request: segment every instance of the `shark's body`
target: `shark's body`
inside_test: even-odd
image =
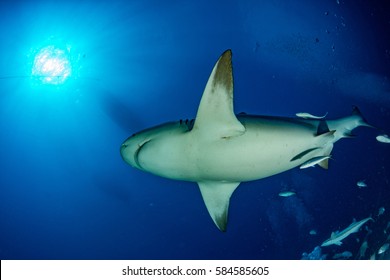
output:
[[[349,136],[351,131],[358,126],[366,124],[356,108],[350,117],[331,121],[278,117],[248,115],[244,114],[235,115],[233,109],[233,81],[231,59],[231,51],[227,50],[218,60],[211,74],[203,94],[195,120],[180,121],[167,123],[137,133],[127,139],[121,146],[121,155],[126,162],[138,169],[171,179],[197,182],[207,208],[214,222],[220,230],[225,231],[226,227],[229,202],[231,195],[241,182],[256,180],[277,174],[301,165],[314,157],[329,155],[333,147],[333,143],[341,138]],[[327,160],[323,160],[320,165],[327,169]]]
[[[321,245],[322,246],[338,245],[339,247],[342,243],[342,240],[349,236],[350,234],[355,233],[359,230],[362,225],[371,220],[374,220],[370,217],[369,217],[362,220],[353,222],[345,229],[339,232],[332,232],[331,237],[323,242]]]

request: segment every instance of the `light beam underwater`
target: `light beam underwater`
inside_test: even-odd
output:
[[[70,52],[69,48],[65,50],[63,49],[57,48],[52,45],[46,47],[41,49],[35,56],[31,74],[34,77],[38,79],[45,84],[51,84],[56,85],[63,84],[72,73],[70,58]]]

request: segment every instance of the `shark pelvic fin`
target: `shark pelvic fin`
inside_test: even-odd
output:
[[[324,149],[324,153],[323,155],[325,156],[329,156],[330,155],[333,148],[333,144],[331,144],[327,145]],[[324,159],[324,160],[318,163],[318,165],[324,169],[326,169],[326,171],[329,167],[328,168],[329,163],[329,159]]]
[[[245,132],[245,128],[234,113],[233,102],[233,85],[232,62],[231,60],[232,56],[231,50],[226,50],[221,56],[214,67],[207,83],[199,106],[193,130],[200,133],[204,136],[218,138],[227,138],[241,135]]]
[[[198,182],[199,187],[205,204],[209,213],[215,224],[222,232],[226,231],[229,204],[231,195],[240,183],[232,182],[217,182],[209,181],[207,182]]]
[[[333,130],[316,136],[319,140],[319,144],[323,146],[327,145],[327,144],[333,140],[336,130]]]

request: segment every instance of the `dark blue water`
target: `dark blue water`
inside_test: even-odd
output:
[[[377,142],[375,136],[390,132],[390,9],[380,1],[208,1],[1,1],[0,9],[0,259],[300,259],[303,252],[310,253],[335,231],[345,229],[355,217],[358,221],[371,215],[376,220],[344,240],[344,245],[324,247],[317,257],[350,251],[355,259],[363,240],[369,242],[365,258],[370,258],[389,238],[390,204],[390,145]],[[227,233],[220,232],[209,217],[196,184],[165,179],[136,170],[122,161],[119,151],[121,143],[134,132],[163,122],[195,117],[204,87],[213,66],[221,53],[232,48],[235,85],[235,111],[267,115],[293,116],[302,111],[335,118],[349,115],[353,105],[358,105],[367,121],[379,129],[357,128],[355,139],[343,139],[335,144],[329,170],[314,168],[304,170],[296,169],[262,180],[241,184],[231,198]],[[54,46],[64,52],[73,68],[64,83],[42,84],[44,77],[32,76],[35,56],[46,46]],[[295,190],[298,195],[286,198],[277,195],[285,187]],[[363,178],[369,187],[359,189],[355,184]],[[386,209],[383,215],[377,216],[380,206]],[[389,258],[388,252],[375,258]]]

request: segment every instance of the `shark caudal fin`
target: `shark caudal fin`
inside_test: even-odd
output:
[[[377,128],[368,123],[357,106],[353,106],[352,115],[352,116],[356,116],[358,118],[358,122],[359,126],[364,126],[373,128]]]
[[[358,108],[359,107],[353,106],[353,110],[351,115],[343,118],[332,120],[330,120],[326,121],[328,126],[330,130],[334,130],[336,131],[335,136],[335,142],[342,138],[350,138],[355,136],[352,133],[353,130],[358,127],[363,126],[374,128],[376,128],[375,127],[369,124],[363,116]]]

